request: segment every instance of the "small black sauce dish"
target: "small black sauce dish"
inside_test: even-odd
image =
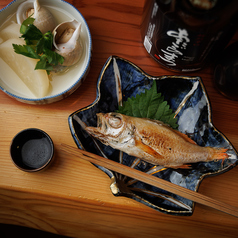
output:
[[[10,148],[10,152],[11,158],[14,164],[20,169],[27,172],[34,172],[39,171],[43,169],[49,165],[53,158],[54,154],[54,146],[52,141],[49,135],[43,131],[39,129],[34,128],[30,128],[22,131],[17,134],[13,139]]]

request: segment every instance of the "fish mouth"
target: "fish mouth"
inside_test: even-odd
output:
[[[103,128],[103,124],[106,124],[104,123],[103,122],[103,113],[99,113],[95,115],[97,116],[97,127],[93,127],[87,126],[85,129],[88,133],[96,138],[100,138],[103,137],[103,132],[102,134]]]
[[[105,120],[104,121],[104,117],[105,113],[98,113],[97,116],[97,126],[99,130],[102,130],[104,126],[106,130],[107,128],[107,124]]]
[[[97,114],[97,127],[101,128],[102,126],[102,122],[101,115]]]

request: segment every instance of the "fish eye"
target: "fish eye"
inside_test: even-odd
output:
[[[109,117],[108,121],[109,125],[115,128],[119,128],[121,126],[122,122],[121,118],[117,116],[114,114],[115,115],[111,115],[111,117]]]

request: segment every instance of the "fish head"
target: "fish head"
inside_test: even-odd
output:
[[[119,137],[123,131],[126,124],[125,121],[123,114],[112,112],[108,113],[98,113],[97,116],[97,127],[86,127],[85,129],[88,133],[97,138],[105,142],[111,139],[114,139]]]

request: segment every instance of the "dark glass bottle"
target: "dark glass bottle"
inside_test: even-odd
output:
[[[228,46],[221,54],[218,60],[217,60],[214,72],[214,80],[216,88],[224,95],[228,98],[234,100],[238,100],[238,42],[237,42]]]
[[[238,17],[238,4],[237,0],[153,0],[155,1],[147,0],[145,7],[145,14],[142,21],[141,30],[143,43],[148,53],[158,62],[165,67],[177,71],[195,71],[200,69],[215,58],[219,53],[224,48],[235,33]]]

